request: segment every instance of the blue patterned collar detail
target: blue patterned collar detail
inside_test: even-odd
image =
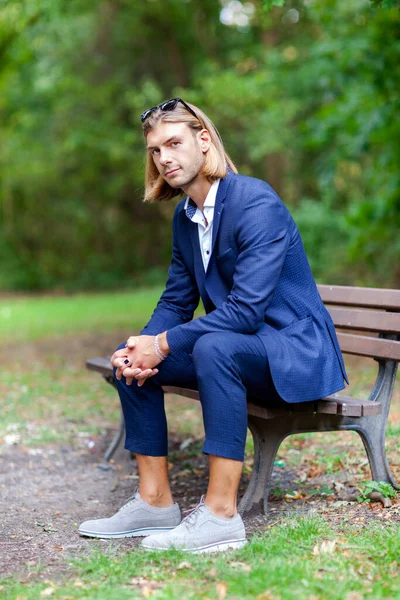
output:
[[[190,198],[188,198],[185,204],[185,209],[187,217],[191,220],[192,220],[197,210],[197,206],[195,202]]]

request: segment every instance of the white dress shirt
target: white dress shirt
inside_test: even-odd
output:
[[[220,180],[219,178],[218,180],[214,181],[208,193],[204,203],[203,212],[199,209],[192,199],[188,197],[186,200],[184,207],[187,217],[192,221],[198,224],[199,243],[205,272],[208,266],[211,254],[214,210],[217,192]]]

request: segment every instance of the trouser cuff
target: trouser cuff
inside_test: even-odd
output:
[[[240,444],[238,445],[227,444],[222,442],[211,440],[206,439],[203,448],[203,453],[222,457],[243,462],[244,460],[244,446]]]
[[[144,442],[142,443],[135,440],[126,439],[124,448],[128,451],[139,454],[147,456],[152,456],[156,457],[168,455],[168,448],[157,445]]]

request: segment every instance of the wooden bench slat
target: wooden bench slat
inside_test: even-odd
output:
[[[373,416],[378,415],[382,413],[382,405],[378,402],[371,401],[365,400],[361,400],[351,397],[343,397],[341,398],[341,402],[339,406],[339,414],[350,416]],[[349,410],[350,411],[354,409],[360,410],[360,415],[350,414]]]
[[[265,407],[249,402],[248,405],[248,413],[252,415],[268,419],[284,416],[288,411],[302,413],[306,412],[311,413],[316,412],[322,414],[336,414],[344,416],[352,416],[356,417],[376,415],[382,413],[382,407],[380,403],[366,400],[361,400],[340,394],[335,394],[320,400],[302,403],[287,404],[282,407]],[[112,376],[112,369],[109,360],[103,357],[98,357],[88,360],[86,363],[87,368],[100,373],[106,377]],[[163,386],[164,392],[184,396],[195,400],[199,400],[199,394],[197,390],[173,386]]]
[[[344,286],[317,285],[319,292],[324,303],[336,305],[365,307],[374,308],[380,308],[400,310],[400,290],[356,287]]]
[[[90,370],[100,373],[105,376],[113,375],[113,371],[109,359],[104,357],[96,357],[86,361],[86,367]]]
[[[375,338],[353,334],[337,332],[337,336],[342,352],[355,355],[390,360],[400,361],[400,341],[390,340],[379,338]]]
[[[336,327],[344,329],[348,329],[372,332],[393,333],[400,333],[400,313],[394,313],[370,310],[363,310],[344,308],[328,307],[328,310]]]
[[[187,388],[183,388],[172,386],[163,386],[163,389],[165,393],[169,393],[179,395],[186,397],[188,397],[195,400],[199,400],[199,392],[196,390],[192,390]]]

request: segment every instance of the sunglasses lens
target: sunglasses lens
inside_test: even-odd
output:
[[[152,113],[155,109],[153,108],[149,109],[148,109],[141,114],[141,121],[144,122]]]
[[[160,105],[161,110],[164,111],[171,111],[175,109],[179,101],[179,98],[175,98],[170,100],[169,100]]]
[[[174,110],[180,101],[184,107],[196,118],[198,117],[191,108],[183,101],[179,97],[172,99],[168,100],[161,104],[157,106],[151,108],[145,111],[141,115],[141,120],[143,124],[151,114],[158,109],[160,109],[165,112]]]

